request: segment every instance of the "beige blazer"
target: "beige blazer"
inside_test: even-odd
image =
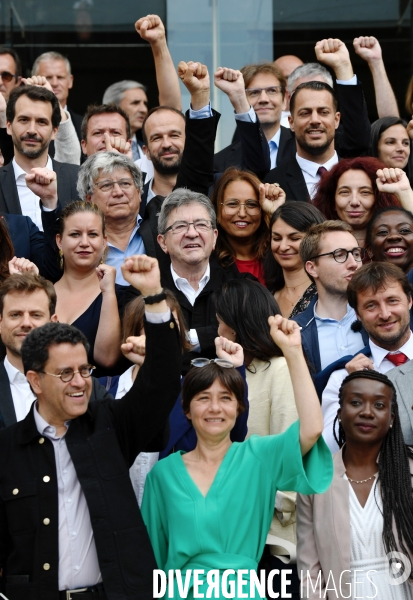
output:
[[[309,496],[297,495],[297,559],[298,575],[302,580],[303,598],[315,599],[320,598],[349,598],[351,581],[350,564],[351,545],[350,532],[349,481],[342,478],[345,472],[345,468],[342,458],[342,449],[333,456],[334,472],[332,483],[330,487],[325,493]],[[327,579],[330,575],[329,587],[330,593],[324,596]],[[315,591],[306,583],[311,579]],[[396,540],[398,540],[395,524],[393,528]],[[337,597],[333,589],[333,577],[337,593]],[[409,555],[410,560],[413,568],[413,555]],[[413,474],[413,461],[410,461],[411,469]]]

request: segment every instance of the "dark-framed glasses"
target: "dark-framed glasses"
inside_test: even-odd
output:
[[[261,207],[258,201],[254,200],[247,200],[243,203],[236,199],[232,199],[222,203],[224,213],[228,215],[233,215],[239,212],[241,206],[244,206],[246,212],[251,215],[258,215],[261,211]]]
[[[14,78],[18,79],[17,78],[17,75],[6,71],[2,71],[4,72],[0,72],[0,76],[3,81],[8,83],[9,82]]]
[[[319,258],[323,256],[327,256],[331,255],[337,263],[344,263],[347,261],[349,254],[353,254],[352,255],[355,261],[360,262],[364,259],[366,252],[364,248],[360,247],[356,247],[351,250],[347,250],[342,248],[337,249],[331,252],[326,253],[315,256],[310,258],[309,260],[313,260]]]
[[[197,232],[206,233],[212,229],[212,221],[204,219],[199,219],[193,222],[181,221],[177,221],[170,226],[165,229],[162,235],[164,235],[170,231],[174,235],[186,233],[189,231],[189,227],[192,225]]]
[[[101,191],[105,193],[111,192],[113,189],[115,184],[117,184],[121,190],[126,191],[131,190],[135,184],[133,179],[125,178],[116,181],[108,180],[102,181],[94,184],[94,187],[97,187]]]
[[[201,368],[206,366],[212,363],[214,363],[221,367],[226,368],[234,368],[234,364],[229,361],[225,359],[215,358],[216,359],[211,359],[199,357],[192,360],[191,359],[191,364],[195,367]]]
[[[71,368],[67,368],[63,370],[59,373],[55,374],[44,371],[39,371],[42,373],[47,374],[51,376],[60,378],[62,382],[68,383],[73,379],[75,374],[79,373],[83,379],[87,379],[91,376],[93,371],[96,367],[92,365],[88,364],[82,366],[77,370],[75,371]]]
[[[262,92],[264,91],[268,97],[273,97],[283,93],[285,89],[281,86],[268,86],[270,87],[258,88],[246,88],[245,92],[248,98],[252,99],[259,98]]]

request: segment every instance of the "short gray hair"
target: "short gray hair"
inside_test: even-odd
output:
[[[103,104],[108,104],[113,103],[119,105],[122,101],[124,92],[133,89],[142,89],[146,93],[147,89],[144,85],[138,82],[131,80],[122,80],[111,85],[105,90],[102,101]]]
[[[57,52],[52,51],[41,54],[39,57],[37,57],[33,65],[31,75],[33,76],[37,75],[39,68],[40,62],[45,61],[60,60],[64,61],[66,66],[67,72],[70,77],[71,73],[71,65],[68,59],[64,56]]]
[[[333,81],[332,77],[330,73],[325,67],[318,63],[305,63],[294,70],[289,76],[287,82],[287,88],[290,95],[294,90],[296,81],[304,77],[321,76],[329,86],[333,88]]]
[[[117,169],[124,169],[129,170],[134,181],[135,185],[138,190],[142,191],[142,174],[140,170],[134,162],[126,156],[115,152],[98,152],[89,157],[81,167],[79,173],[77,184],[77,189],[79,196],[82,200],[86,200],[86,196],[93,193],[94,183],[102,172],[110,174]]]
[[[167,227],[168,218],[172,211],[186,205],[195,204],[199,204],[206,209],[214,229],[216,228],[216,214],[212,203],[208,197],[203,194],[199,193],[183,188],[178,188],[168,195],[164,200],[158,219],[158,233],[162,235]]]

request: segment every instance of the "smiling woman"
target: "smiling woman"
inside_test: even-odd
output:
[[[374,261],[383,261],[390,262],[398,266],[407,274],[413,267],[413,213],[400,207],[385,208],[376,213],[372,220],[368,223],[366,231],[366,247]]]

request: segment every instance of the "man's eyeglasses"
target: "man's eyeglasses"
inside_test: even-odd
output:
[[[248,200],[243,203],[237,200],[229,200],[229,201],[221,203],[224,208],[223,209],[224,213],[228,215],[233,215],[239,212],[241,206],[244,206],[247,213],[251,215],[256,215],[260,213],[261,209],[259,202],[252,200]]]
[[[253,99],[260,98],[262,91],[264,91],[268,97],[273,97],[283,93],[285,89],[281,86],[269,86],[271,87],[257,88],[246,88],[245,92],[248,98]]]
[[[117,184],[121,190],[126,191],[131,190],[134,185],[134,179],[122,179],[114,181],[109,180],[100,182],[94,184],[94,187],[97,187],[101,191],[105,193],[111,192],[113,189],[115,184]]]
[[[0,72],[0,76],[3,81],[8,83],[9,82],[14,78],[18,79],[17,78],[17,75],[6,71],[2,71],[4,72]]]
[[[333,251],[315,256],[310,258],[309,260],[313,260],[320,257],[332,255],[334,259],[337,263],[346,263],[349,254],[352,254],[355,261],[360,262],[364,259],[366,252],[364,248],[360,247],[356,247],[351,250],[348,250],[340,248]]]
[[[56,374],[51,373],[43,371],[39,371],[42,373],[47,374],[51,376],[60,378],[62,382],[67,383],[73,379],[75,374],[79,373],[82,378],[86,379],[91,376],[93,371],[96,367],[92,365],[87,364],[80,367],[79,370],[75,371],[71,368],[64,369],[60,373]]]
[[[234,368],[234,364],[229,361],[225,359],[215,358],[216,359],[211,359],[199,357],[195,359],[191,360],[191,364],[195,367],[204,367],[212,363],[214,363],[221,367],[226,368]]]
[[[166,228],[162,234],[163,235],[170,231],[174,235],[186,233],[189,231],[189,227],[192,225],[197,232],[206,233],[212,229],[212,223],[210,220],[200,219],[194,222],[178,221],[174,223],[170,226]]]

